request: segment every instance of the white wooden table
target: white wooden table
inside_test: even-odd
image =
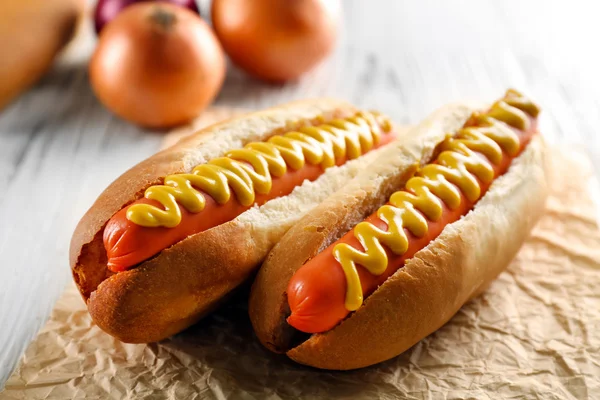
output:
[[[232,68],[216,104],[237,107],[260,108],[296,98],[329,95],[348,99],[358,105],[381,110],[402,124],[415,123],[434,108],[448,101],[469,98],[493,100],[509,85],[524,90],[544,106],[544,132],[552,141],[583,144],[593,158],[597,171],[600,164],[600,140],[596,130],[600,123],[600,64],[598,7],[594,1],[447,1],[345,0],[345,25],[342,39],[335,54],[323,65],[300,82],[279,86],[271,86],[253,80]],[[45,321],[56,299],[69,279],[68,250],[70,237],[76,223],[106,185],[128,168],[158,150],[163,133],[143,131],[116,118],[99,104],[89,86],[85,65],[90,45],[74,57],[83,61],[56,68],[36,86],[0,114],[0,298],[0,389],[28,343]]]

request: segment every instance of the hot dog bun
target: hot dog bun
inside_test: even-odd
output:
[[[268,256],[255,280],[250,297],[249,313],[258,338],[267,347],[276,352],[283,352],[297,362],[319,368],[345,370],[368,366],[396,356],[442,326],[470,299],[480,294],[511,261],[542,212],[547,190],[543,141],[538,135],[513,162],[508,172],[495,180],[488,191],[468,214],[458,221],[446,226],[440,235],[421,250],[365,300],[364,304],[334,328],[324,333],[309,335],[299,333],[285,322],[289,311],[285,292],[289,281],[300,267],[387,201],[388,196],[404,185],[416,165],[429,161],[433,148],[449,134],[461,128],[472,112],[485,109],[485,105],[450,105],[438,111],[406,135],[407,139],[392,144],[381,153],[377,160],[342,190],[331,196],[289,230]]]
[[[159,182],[167,175],[191,170],[195,166],[221,156],[231,149],[239,148],[252,141],[262,141],[272,136],[318,120],[329,120],[341,114],[356,113],[356,109],[347,103],[335,100],[323,99],[296,102],[234,119],[211,126],[142,162],[122,175],[105,190],[78,224],[71,242],[70,260],[73,276],[95,322],[104,330],[122,341],[135,343],[158,341],[184,329],[213,309],[226,294],[248,279],[279,238],[303,215],[350,180],[379,153],[380,149],[372,151],[339,167],[328,168],[315,182],[305,182],[289,195],[272,200],[260,207],[250,209],[231,221],[189,237],[164,250],[154,257],[129,270],[115,274],[107,270],[107,258],[102,239],[103,229],[109,219],[125,206],[142,197],[145,189]]]

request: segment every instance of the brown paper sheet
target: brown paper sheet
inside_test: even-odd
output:
[[[552,192],[545,215],[509,269],[494,282],[486,293],[463,307],[449,323],[402,355],[376,366],[349,372],[328,372],[297,365],[283,357],[269,353],[254,339],[244,303],[248,291],[240,291],[230,304],[183,333],[158,344],[142,345],[123,344],[104,333],[93,324],[74,286],[70,285],[56,305],[48,322],[28,348],[0,396],[4,399],[137,398],[206,399],[280,399],[295,398],[318,399],[439,399],[511,399],[518,398],[579,399],[600,398],[600,234],[595,219],[596,211],[588,193],[592,175],[590,164],[584,155],[576,150],[555,149],[551,156],[553,167]]]

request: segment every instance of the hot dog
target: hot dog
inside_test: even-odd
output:
[[[392,145],[345,188],[329,198],[290,229],[269,255],[256,278],[251,292],[249,313],[259,340],[272,351],[283,352],[299,363],[327,369],[354,369],[383,361],[399,354],[447,322],[466,301],[480,293],[508,264],[539,217],[546,197],[546,181],[543,158],[543,144],[537,129],[538,106],[517,92],[510,89],[503,98],[487,107],[451,106],[436,113],[409,134],[414,140]]]
[[[273,176],[271,182],[263,193],[258,192],[243,204],[238,201],[229,201],[230,197],[221,204],[207,193],[201,191],[205,204],[201,212],[188,211],[185,207],[179,207],[181,215],[181,221],[174,227],[139,225],[129,219],[127,215],[132,213],[134,206],[144,205],[161,208],[165,205],[156,200],[145,198],[138,200],[131,206],[124,208],[112,217],[105,228],[103,239],[108,258],[108,268],[114,272],[123,271],[147,259],[190,235],[210,229],[234,218],[254,205],[260,206],[269,200],[289,194],[293,189],[305,180],[313,181],[323,173],[325,168],[335,165],[339,166],[344,164],[348,159],[343,156],[336,157],[331,153],[331,160],[325,165],[314,165],[306,164],[295,170],[290,168],[279,176]],[[393,135],[385,135],[376,143],[364,145],[370,150],[371,146],[381,146],[391,141]],[[248,167],[252,171],[256,170],[250,164],[239,164],[240,168]]]
[[[94,320],[103,330],[125,342],[147,342],[158,341],[182,330],[210,311],[231,291],[250,277],[271,248],[287,229],[303,215],[352,178],[397,136],[397,131],[386,117],[374,112],[359,111],[346,103],[333,100],[314,100],[289,104],[215,125],[142,162],[124,174],[105,190],[79,223],[72,238],[70,258],[74,278]]]

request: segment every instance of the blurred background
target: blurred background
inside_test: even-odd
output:
[[[598,3],[590,1],[497,1],[281,0],[258,0],[172,1],[167,5],[127,5],[128,1],[55,0],[4,0],[0,5],[0,186],[0,311],[0,384],[4,381],[31,337],[37,332],[69,278],[68,257],[69,240],[76,223],[101,191],[125,170],[158,150],[171,130],[190,130],[195,118],[232,109],[258,109],[301,98],[327,96],[343,98],[361,107],[383,111],[400,124],[414,124],[445,102],[467,99],[490,101],[500,96],[508,86],[516,88],[533,97],[543,108],[543,133],[554,144],[584,148],[598,172],[600,165],[600,140],[596,131],[600,123],[600,72]]]

